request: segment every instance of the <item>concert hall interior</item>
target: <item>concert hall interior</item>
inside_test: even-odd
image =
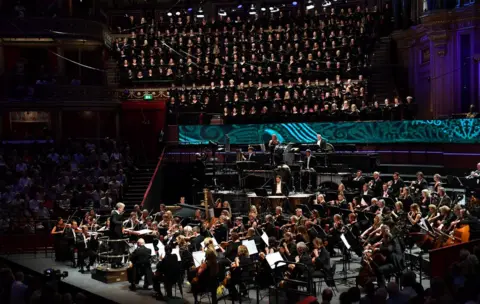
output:
[[[33,303],[235,303],[480,303],[480,121],[477,117],[479,104],[480,4],[475,0],[278,0],[246,1],[206,0],[2,0],[0,10],[0,303]]]

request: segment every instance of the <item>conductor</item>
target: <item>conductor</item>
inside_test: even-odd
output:
[[[118,240],[123,238],[123,221],[122,219],[125,206],[123,203],[116,203],[116,210],[113,210],[110,217],[110,238],[113,240]],[[124,244],[123,242],[115,241],[112,244],[113,255],[118,256],[123,255]],[[113,261],[112,268],[118,268],[122,266],[122,258],[118,258]]]

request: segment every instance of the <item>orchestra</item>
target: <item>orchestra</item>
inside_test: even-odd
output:
[[[416,245],[423,250],[433,249],[469,241],[478,229],[478,219],[467,211],[456,199],[448,196],[440,175],[435,175],[430,188],[422,172],[418,172],[413,182],[404,181],[398,172],[393,173],[391,180],[382,181],[380,172],[373,172],[371,177],[366,176],[358,169],[351,177],[351,183],[340,183],[330,191],[320,191],[309,196],[309,201],[291,204],[288,185],[279,174],[275,176],[265,203],[248,205],[248,213],[235,213],[229,201],[219,197],[213,202],[213,195],[206,188],[204,201],[187,216],[179,216],[161,204],[157,214],[135,207],[126,220],[123,216],[125,205],[120,202],[105,221],[92,210],[87,211],[79,228],[76,221],[59,219],[51,232],[54,237],[56,258],[60,261],[70,261],[83,272],[88,272],[100,258],[98,254],[98,236],[105,234],[114,240],[122,238],[138,246],[129,256],[131,268],[129,278],[131,290],[135,290],[140,277],[145,276],[145,288],[153,284],[157,299],[165,299],[158,284],[164,283],[167,298],[171,296],[173,286],[182,284],[185,276],[190,283],[196,303],[201,293],[210,292],[212,303],[216,303],[219,291],[226,290],[232,299],[238,299],[246,290],[245,282],[253,273],[263,278],[258,284],[272,284],[271,267],[267,261],[269,256],[277,253],[284,262],[299,263],[285,266],[278,284],[278,288],[297,288],[298,282],[312,276],[327,279],[333,279],[331,258],[340,255],[348,259],[353,252],[361,258],[361,267],[356,281],[361,287],[376,279],[380,287],[385,285],[385,279],[405,269],[405,249]],[[301,165],[306,169],[315,168],[316,164],[311,151],[307,150]],[[111,246],[114,254],[122,255],[124,250],[119,242]],[[243,160],[251,161],[255,150],[250,147]],[[268,145],[279,145],[278,138],[274,135]],[[152,257],[156,258],[156,271],[152,273]],[[319,148],[325,139],[317,136]],[[179,209],[187,205],[182,197]],[[72,254],[74,250],[79,253],[76,260]],[[114,265],[123,263],[118,259],[114,259]],[[148,246],[152,242],[155,253]],[[280,197],[281,203],[274,203]]]

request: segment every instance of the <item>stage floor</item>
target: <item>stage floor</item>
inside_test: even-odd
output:
[[[55,262],[52,257],[46,257],[42,254],[32,255],[34,254],[16,254],[12,255],[2,255],[3,258],[42,274],[44,270],[50,268],[57,269],[61,271],[68,271],[69,275],[63,280],[67,283],[84,290],[120,304],[129,304],[137,302],[147,303],[162,303],[152,298],[153,290],[143,290],[140,288],[135,292],[130,291],[128,282],[123,282],[107,284],[92,279],[90,273],[82,274],[78,272],[78,270],[59,262]],[[334,257],[330,261],[337,264],[336,268],[337,274],[335,275],[338,292],[336,292],[332,303],[338,303],[339,294],[347,290],[351,287],[355,286],[355,279],[350,279],[346,282],[341,280],[345,275],[338,273],[342,268],[341,257]],[[358,273],[360,259],[354,255],[347,276],[352,277]],[[187,292],[190,288],[184,284],[184,299],[185,303],[193,303],[193,295]],[[252,299],[252,303],[256,303],[256,295],[255,291],[250,291],[250,299]],[[268,295],[258,302],[264,304],[270,303]],[[423,284],[426,289],[429,285],[429,281],[423,280]],[[209,303],[208,299],[205,298],[201,303]],[[260,294],[264,295],[267,291],[261,291]],[[180,297],[178,290],[176,296]],[[225,303],[231,302],[228,299]],[[326,287],[324,283],[322,288]],[[143,286],[141,282],[139,286]],[[319,298],[322,295],[318,294]]]

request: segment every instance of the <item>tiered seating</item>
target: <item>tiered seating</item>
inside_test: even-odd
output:
[[[112,140],[107,139],[100,144],[73,142],[58,149],[38,146],[27,149],[18,147],[12,148],[6,147],[0,154],[0,178],[2,182],[0,190],[0,231],[18,233],[34,233],[38,230],[48,229],[51,225],[50,219],[53,210],[95,206],[108,209],[121,198],[123,189],[127,182],[126,172],[133,167],[133,162],[128,153],[128,146],[122,145]]]
[[[219,17],[210,21],[193,19],[189,15],[151,22],[142,18],[137,26],[134,17],[129,18],[129,25],[134,29],[128,38],[116,41],[115,46],[119,62],[122,83],[132,85],[170,85],[169,123],[194,124],[210,122],[213,113],[221,113],[225,123],[250,123],[288,121],[385,120],[413,119],[416,111],[411,99],[404,104],[397,98],[384,104],[370,103],[368,96],[368,82],[364,76],[368,71],[373,44],[380,28],[385,22],[381,13],[373,12],[356,7],[344,9],[334,8],[302,12],[284,11],[243,16]]]

